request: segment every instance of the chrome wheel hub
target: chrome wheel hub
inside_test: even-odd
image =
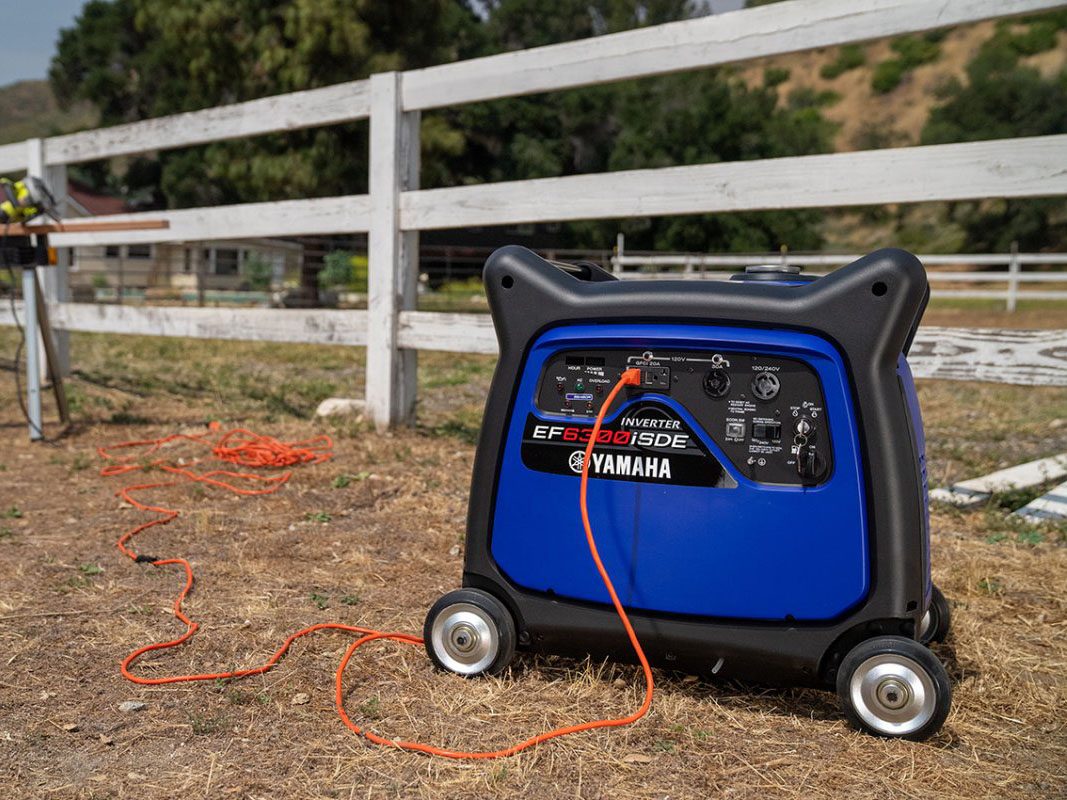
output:
[[[873,729],[885,735],[902,736],[918,731],[933,715],[936,704],[936,690],[933,680],[922,666],[906,656],[895,654],[883,654],[866,659],[853,673],[849,688],[851,700],[857,714]]]
[[[473,675],[484,671],[492,664],[499,650],[498,633],[494,622],[485,611],[470,603],[459,603],[443,610],[437,617],[431,629],[431,643],[437,656],[446,668],[461,675]]]

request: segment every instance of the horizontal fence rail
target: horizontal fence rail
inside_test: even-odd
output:
[[[230,338],[368,343],[367,408],[379,425],[408,420],[414,407],[414,349],[492,350],[488,318],[414,311],[415,266],[419,230],[604,218],[952,200],[1067,195],[1067,135],[683,166],[423,190],[419,188],[419,111],[716,66],[756,58],[1044,11],[1065,5],[1063,0],[867,0],[794,0],[782,3],[400,73],[377,74],[368,79],[89,131],[0,146],[0,174],[25,170],[47,181],[61,198],[69,164],[370,118],[369,193],[345,196],[122,215],[108,220],[166,219],[170,228],[122,233],[60,233],[51,239],[60,248],[105,244],[214,241],[264,237],[367,232],[369,243],[368,312],[247,311],[235,309],[104,309],[67,303],[66,255],[57,270],[46,273],[45,294],[61,335],[68,330],[105,330]]]
[[[367,311],[239,309],[175,308],[64,303],[57,305],[53,324],[57,330],[96,333],[118,333],[204,339],[239,340],[362,346],[367,345]],[[999,330],[920,327],[908,359],[916,377],[1046,386],[1067,386],[1067,330]],[[398,344],[403,348],[495,355],[499,352],[495,332],[489,315],[406,311],[399,313]],[[0,325],[12,324],[10,309],[0,305]],[[16,304],[16,311],[21,315],[23,306]]]
[[[404,193],[400,207],[403,227],[424,229],[588,219],[795,208],[813,208],[911,202],[1067,194],[1067,169],[1050,169],[1050,164],[1067,164],[1067,134],[1062,135],[662,168],[467,186]]]
[[[724,254],[699,254],[631,253],[625,252],[611,259],[622,266],[681,266],[689,268],[708,266],[744,267],[757,264],[784,263],[802,266],[845,266],[866,254],[809,254],[779,253],[742,255]],[[916,254],[925,266],[993,266],[1008,265],[1014,260],[1021,265],[1031,265],[1052,266],[1067,265],[1067,253],[962,254]],[[939,275],[953,274],[940,271]],[[978,273],[959,273],[969,275]],[[1003,274],[999,273],[980,273],[985,274]]]
[[[60,303],[53,307],[51,322],[56,330],[95,333],[115,333],[203,339],[281,342],[363,346],[367,344],[367,312],[360,310],[284,310],[257,308],[213,308],[137,306],[85,303]],[[10,308],[6,303],[0,310],[0,325],[13,325]],[[22,303],[16,303],[16,311],[21,319],[24,311]]]
[[[399,210],[401,229],[422,230],[571,220],[814,207],[839,207],[888,203],[1041,196],[1067,194],[1067,170],[1049,170],[1050,163],[1067,163],[1067,136],[1061,135],[640,170],[401,192]],[[286,201],[276,204],[249,204],[202,209],[202,220],[188,210],[110,216],[106,219],[170,219],[171,229],[141,231],[55,234],[52,241],[58,246],[130,242],[154,242],[267,235],[272,223],[276,235],[338,232],[369,230],[369,202],[364,194],[334,198]],[[334,216],[319,217],[323,207],[341,210]]]
[[[598,37],[410,71],[404,74],[403,99],[406,109],[426,109],[704,68],[768,56],[945,27],[979,19],[1035,12],[1063,4],[1055,0],[955,0],[938,3],[908,0],[824,0],[779,4],[667,24]]]
[[[961,289],[932,289],[932,296],[974,299],[1004,299],[1009,310],[1014,310],[1018,300],[1067,300],[1067,289],[1061,288],[1030,290],[1019,289],[1020,284],[1053,284],[1067,286],[1067,271],[1022,272],[1023,265],[1058,266],[1067,265],[1067,253],[1010,253],[1006,254],[946,254],[916,255],[927,266],[1008,266],[1008,271],[962,271],[928,270],[927,275],[931,284],[947,283],[1005,283],[1007,288],[991,290],[967,288]],[[706,268],[739,267],[760,264],[788,264],[796,266],[838,267],[860,259],[860,254],[790,254],[786,253],[742,255],[638,253],[625,253],[623,239],[620,233],[616,253],[610,260],[614,274],[623,280],[657,280],[667,278],[690,280],[729,280],[737,271],[724,271]],[[821,276],[827,273],[807,271],[807,275]]]
[[[110,221],[167,220],[168,228],[122,231],[59,233],[50,236],[51,243],[59,248],[121,243],[125,244],[244,239],[266,237],[333,234],[339,231],[366,233],[369,229],[370,199],[368,195],[347,195],[338,197],[253,203],[188,209],[111,215],[96,218]]]

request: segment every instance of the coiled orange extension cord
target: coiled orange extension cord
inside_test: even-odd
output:
[[[504,749],[472,752],[445,749],[422,743],[396,740],[380,736],[352,722],[344,707],[343,676],[349,661],[360,646],[376,640],[388,640],[421,646],[422,637],[400,632],[388,632],[338,623],[322,623],[309,626],[290,635],[266,662],[257,667],[233,671],[146,678],[131,673],[132,665],[145,653],[180,646],[194,635],[200,625],[185,614],[181,606],[195,582],[192,567],[184,557],[156,558],[137,554],[130,546],[131,539],[153,527],[168,524],[178,517],[181,511],[138,501],[133,494],[185,482],[208,484],[239,495],[254,496],[275,493],[292,477],[292,467],[325,462],[332,457],[332,441],[326,436],[299,442],[283,442],[239,428],[220,433],[216,422],[206,434],[177,434],[154,440],[131,441],[97,449],[101,457],[112,462],[100,471],[106,477],[156,469],[173,475],[175,479],[125,486],[116,494],[138,510],[155,513],[158,517],[126,531],[117,541],[117,549],[133,561],[160,567],[179,564],[185,572],[185,582],[173,605],[173,615],[187,627],[184,633],[175,639],[150,644],[134,650],[121,661],[121,675],[135,684],[152,685],[232,679],[266,673],[278,663],[297,639],[320,630],[342,631],[359,635],[346,649],[335,673],[335,707],[345,726],[374,744],[454,759],[489,759],[510,756],[551,739],[582,731],[628,725],[642,718],[650,709],[654,688],[652,670],[597,549],[587,510],[588,471],[592,453],[607,410],[624,385],[640,385],[640,370],[626,370],[603,403],[586,446],[579,495],[581,515],[589,551],[641,665],[645,681],[645,693],[639,709],[624,717],[590,721],[549,730]],[[218,460],[239,466],[261,468],[288,468],[283,472],[267,475],[224,469],[196,472],[189,466],[169,462],[166,458],[145,459],[175,440],[207,445]],[[140,460],[117,457],[118,450],[133,452]]]

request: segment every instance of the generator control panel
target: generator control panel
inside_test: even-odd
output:
[[[650,401],[657,394],[669,397],[687,410],[741,474],[757,482],[784,485],[816,485],[825,481],[832,472],[832,448],[822,389],[816,371],[802,360],[772,355],[731,351],[636,351],[615,349],[561,351],[546,362],[537,391],[536,405],[542,413],[577,420],[593,420],[624,369],[639,368],[642,376],[641,387],[629,387],[618,396],[607,417],[636,393]],[[664,404],[664,422],[655,424],[671,425],[670,414]],[[618,423],[625,426],[627,414]]]

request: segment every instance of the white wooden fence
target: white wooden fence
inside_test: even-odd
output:
[[[768,56],[1041,11],[1064,5],[1063,0],[793,0],[778,4],[400,73],[377,74],[365,80],[108,128],[0,146],[0,173],[28,170],[63,195],[67,164],[370,118],[369,194],[150,213],[170,221],[169,229],[114,233],[71,233],[52,236],[56,246],[369,232],[369,310],[365,312],[224,311],[181,308],[119,309],[67,303],[64,268],[54,271],[45,288],[58,330],[89,330],[367,343],[366,399],[370,415],[382,426],[411,419],[415,396],[415,348],[484,352],[496,346],[484,318],[416,311],[414,258],[419,230],[581,219],[1067,194],[1067,135],[1062,135],[678,167],[419,190],[419,115],[421,110],[708,67]]]
[[[1067,266],[1067,253],[1020,253],[1014,251],[1007,254],[918,254],[925,267],[946,266],[1008,266],[1007,272],[928,270],[928,278],[933,286],[932,295],[936,297],[1004,300],[1008,311],[1015,311],[1019,300],[1067,300],[1067,288],[1020,289],[1020,284],[1051,284],[1057,286],[1067,286],[1067,270],[1036,271],[1024,272],[1026,266]],[[613,272],[622,280],[676,279],[717,280],[729,279],[738,268],[750,265],[776,263],[800,266],[833,267],[843,266],[859,258],[862,254],[794,254],[790,253],[734,255],[683,253],[629,253],[625,251],[623,234],[618,235],[615,254],[611,260]],[[940,283],[960,284],[1004,283],[1004,289],[938,289]],[[826,273],[808,270],[805,274],[822,275]],[[732,271],[715,270],[726,267]]]

